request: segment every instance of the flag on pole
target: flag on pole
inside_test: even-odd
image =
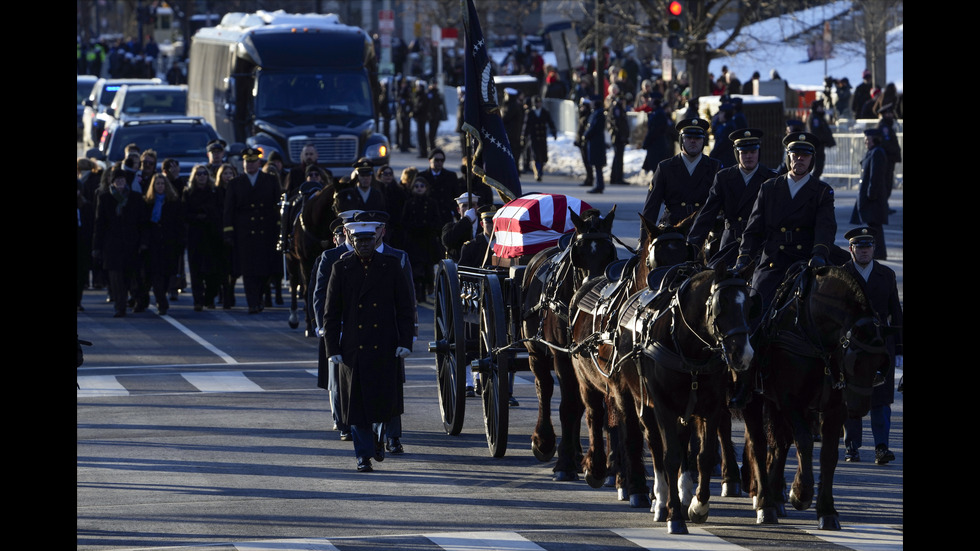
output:
[[[465,87],[463,131],[477,143],[472,159],[482,159],[482,166],[472,163],[472,174],[497,191],[506,203],[522,195],[517,165],[500,115],[492,69],[480,23],[472,0],[463,0],[466,5],[462,10],[465,35],[464,80]]]

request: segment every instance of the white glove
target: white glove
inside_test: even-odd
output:
[[[411,352],[412,351],[404,347],[400,347],[397,347],[395,353],[396,357],[400,358],[404,358],[410,355]]]
[[[358,173],[356,167],[352,172],[350,176],[351,181],[355,181],[357,179]]]
[[[472,208],[471,208],[464,213],[464,215],[472,221],[474,222],[478,219],[476,209]]]
[[[903,355],[896,355],[895,358],[895,367],[898,368],[902,368],[903,366]]]
[[[318,328],[317,327],[316,332],[317,337],[321,337],[321,338],[325,336],[325,329],[323,328]]]
[[[338,365],[343,364],[342,356],[340,355],[335,355],[330,357],[329,356],[329,361]]]

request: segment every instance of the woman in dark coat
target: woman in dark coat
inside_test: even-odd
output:
[[[110,176],[110,187],[98,194],[97,198],[92,250],[93,261],[101,264],[108,277],[109,294],[114,304],[115,312],[114,317],[122,317],[126,315],[127,302],[130,286],[136,277],[140,266],[140,252],[148,249],[148,238],[145,226],[147,222],[147,210],[141,194],[131,190],[127,185],[125,173],[122,168],[115,168]]]
[[[586,161],[594,167],[595,186],[586,193],[602,193],[604,189],[603,174],[603,168],[606,164],[605,119],[605,112],[600,104],[593,101],[594,107],[582,136],[586,146]]]
[[[439,205],[436,199],[431,193],[429,182],[423,176],[416,176],[411,189],[411,193],[406,197],[399,224],[404,233],[403,247],[409,257],[413,270],[413,278],[417,302],[425,302],[426,290],[434,287],[434,266],[440,259],[443,251],[440,241],[441,224],[439,217]]]
[[[190,184],[182,196],[187,233],[186,237],[188,267],[190,272],[191,287],[195,311],[202,311],[204,307],[213,309],[221,286],[223,264],[221,257],[223,252],[222,227],[222,211],[223,203],[219,202],[219,194],[206,168],[202,163],[194,167],[191,173]]]
[[[146,192],[146,205],[148,221],[149,247],[144,266],[147,274],[143,282],[145,286],[141,294],[144,308],[148,302],[150,289],[152,289],[160,315],[165,315],[169,308],[168,292],[171,278],[178,272],[180,256],[184,249],[186,231],[181,201],[168,178],[163,173],[155,173]]]
[[[218,302],[222,304],[224,309],[228,310],[235,306],[236,302],[235,295],[235,288],[240,274],[235,270],[233,259],[233,251],[231,246],[222,241],[221,252],[218,258],[221,284],[221,289],[218,295]],[[218,203],[223,210],[228,183],[238,175],[238,170],[230,164],[224,163],[217,170],[215,174],[215,186],[218,196]]]

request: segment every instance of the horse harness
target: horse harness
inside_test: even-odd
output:
[[[860,317],[845,330],[832,348],[827,349],[811,331],[815,325],[808,299],[815,288],[815,277],[812,269],[801,263],[792,280],[787,279],[780,288],[761,329],[768,343],[795,354],[823,360],[825,381],[822,395],[831,390],[839,391],[848,386],[846,374],[853,373],[857,353],[887,353],[880,329],[881,323],[876,313]],[[794,305],[792,330],[781,330],[774,327],[776,319]],[[856,330],[872,325],[875,332],[875,338],[880,344],[865,343],[856,338]],[[874,387],[859,387],[850,382],[851,391],[861,395],[870,395]],[[834,361],[836,355],[839,359]]]

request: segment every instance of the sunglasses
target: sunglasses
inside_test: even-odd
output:
[[[433,158],[432,160],[435,162],[445,162],[445,158]]]

